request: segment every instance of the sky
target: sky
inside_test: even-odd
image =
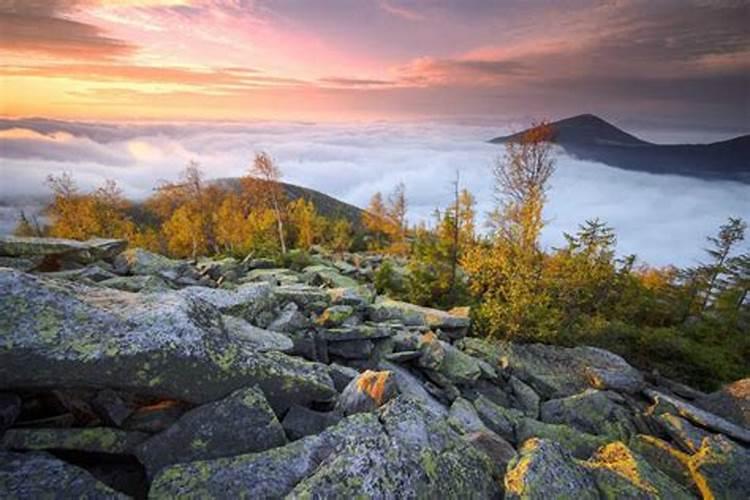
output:
[[[750,110],[750,3],[746,0],[445,0],[0,0],[0,87],[3,116],[111,120],[279,120],[352,121],[438,119],[479,123],[484,120],[548,118],[590,112],[634,126],[734,133],[747,132]]]
[[[47,192],[43,182],[47,174],[69,171],[83,188],[92,188],[114,178],[129,196],[143,199],[159,180],[173,180],[189,160],[198,161],[209,178],[243,175],[255,151],[266,150],[278,161],[286,181],[310,187],[364,208],[375,191],[389,192],[399,181],[406,184],[412,222],[428,219],[435,208],[446,207],[450,179],[460,170],[462,183],[476,195],[480,215],[492,207],[490,166],[503,151],[486,140],[527,127],[532,122],[591,112],[644,139],[664,143],[716,141],[750,133],[750,0],[0,0],[0,234],[13,228],[19,209],[39,210],[38,202],[27,197]],[[560,155],[545,213],[544,245],[554,246],[586,219],[600,217],[616,228],[620,254],[635,253],[649,263],[689,265],[701,258],[705,240],[729,215],[750,218],[749,185],[629,172]]]

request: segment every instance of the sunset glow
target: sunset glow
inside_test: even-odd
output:
[[[698,2],[686,9],[683,2],[519,2],[335,1],[321,2],[214,0],[133,0],[19,1],[0,1],[2,115],[105,119],[306,119],[325,120],[459,116],[569,112],[569,108],[638,110],[658,106],[665,115],[721,115],[725,126],[735,125],[747,111],[746,78],[748,67],[747,7],[740,2]]]

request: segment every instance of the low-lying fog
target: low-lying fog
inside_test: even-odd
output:
[[[462,185],[470,189],[478,200],[478,213],[485,213],[492,205],[491,164],[504,148],[483,141],[509,131],[501,126],[452,125],[440,123],[315,124],[258,122],[250,124],[130,124],[124,125],[54,122],[43,120],[0,120],[0,201],[0,233],[12,230],[20,205],[32,210],[35,204],[24,197],[46,193],[43,181],[47,173],[71,172],[82,188],[96,185],[106,178],[115,178],[129,197],[144,198],[159,179],[173,179],[190,159],[199,161],[208,177],[242,176],[255,151],[265,150],[278,160],[286,181],[318,190],[363,208],[375,191],[389,192],[400,180],[406,184],[411,222],[428,217],[436,207],[445,207],[449,201],[451,181],[459,169]],[[616,229],[619,254],[634,253],[652,265],[689,265],[702,258],[706,239],[729,215],[750,218],[750,185],[629,172],[559,155],[546,209],[548,223],[543,234],[544,245],[553,246],[563,243],[562,232],[573,232],[582,221],[598,216]]]

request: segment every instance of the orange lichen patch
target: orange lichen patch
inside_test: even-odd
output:
[[[449,310],[448,313],[452,315],[457,317],[468,318],[470,317],[470,310],[471,310],[470,306],[458,306],[460,307],[455,307]]]
[[[658,493],[655,487],[641,476],[637,461],[631,450],[623,443],[618,441],[606,445],[600,448],[587,464],[596,468],[605,468],[626,479],[641,489],[648,492],[656,494]]]
[[[523,492],[525,488],[525,478],[531,463],[531,456],[527,453],[537,448],[540,442],[537,438],[531,438],[524,443],[519,451],[521,454],[512,469],[506,473],[504,481],[505,489],[507,493],[514,493],[520,496]]]
[[[420,345],[427,344],[431,344],[438,341],[438,338],[436,334],[432,331],[428,331],[420,337],[419,342]]]
[[[739,380],[729,385],[725,386],[724,390],[729,394],[740,400],[750,399],[750,378]]]
[[[357,381],[357,390],[361,393],[367,394],[372,400],[376,402],[379,407],[384,401],[387,384],[392,374],[390,371],[378,371],[367,370],[360,375]]]
[[[640,438],[650,444],[661,449],[675,458],[684,465],[687,469],[693,482],[704,500],[714,500],[715,496],[711,490],[705,477],[699,470],[699,464],[703,457],[708,453],[709,449],[704,440],[704,445],[699,452],[692,456],[677,450],[665,442],[657,438],[650,436],[644,435]]]
[[[171,408],[182,405],[180,401],[176,400],[172,400],[166,399],[150,405],[140,407],[136,410],[139,412],[150,412],[168,409]]]

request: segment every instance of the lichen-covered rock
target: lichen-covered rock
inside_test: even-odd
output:
[[[451,426],[459,432],[463,434],[469,434],[483,431],[488,429],[482,421],[473,405],[468,401],[462,398],[457,398],[452,404],[449,410],[448,417],[448,421]]]
[[[200,273],[206,275],[215,281],[236,281],[242,273],[243,269],[243,264],[233,257],[228,257],[219,260],[207,259],[203,259],[198,262],[196,267]]]
[[[368,309],[369,316],[373,321],[380,322],[392,320],[397,320],[401,322],[405,325],[418,326],[425,326],[435,329],[461,329],[468,328],[470,321],[467,317],[456,316],[444,311],[433,309],[391,299],[384,297],[379,297]]]
[[[0,451],[0,490],[4,497],[23,499],[49,498],[58,499],[72,498],[92,500],[97,499],[120,499],[125,500],[129,497],[113,490],[97,480],[85,470],[66,463],[46,453],[41,452],[25,453],[17,453]]]
[[[675,482],[691,489],[694,494],[698,494],[698,489],[694,487],[693,479],[688,466],[690,455],[678,450],[668,443],[658,438],[648,435],[639,434],[632,437],[629,443],[629,448],[645,460],[649,462],[653,467],[657,468],[674,480]]]
[[[372,356],[374,349],[374,343],[369,340],[343,340],[345,341],[328,342],[327,349],[328,354],[349,360],[368,360]]]
[[[31,450],[69,450],[115,454],[128,454],[149,436],[140,432],[129,432],[111,428],[99,427],[91,427],[89,428],[23,428],[7,430],[0,442],[0,448],[22,451]]]
[[[156,275],[138,275],[134,276],[121,276],[110,278],[97,283],[102,286],[129,292],[159,292],[172,290],[172,286],[164,279]]]
[[[588,459],[595,450],[609,442],[609,438],[605,436],[598,436],[582,432],[566,425],[544,423],[530,418],[523,418],[515,425],[515,433],[517,442],[522,443],[531,438],[539,438],[555,442],[576,458],[583,459]]]
[[[345,415],[371,411],[381,406],[397,395],[398,389],[392,372],[386,371],[379,371],[366,370],[349,383],[342,393],[337,404],[337,409]]]
[[[20,257],[14,257],[0,256],[0,267],[9,268],[24,272],[30,272],[37,268],[44,260],[44,256]]]
[[[635,454],[623,442],[613,442],[601,448],[584,464],[592,473],[602,498],[614,500],[625,498],[652,499],[656,500],[664,498],[675,499],[689,499],[694,498],[689,491],[643,459]]]
[[[19,257],[52,256],[81,263],[89,263],[102,259],[106,260],[112,258],[124,250],[127,246],[127,241],[112,239],[93,239],[82,241],[58,238],[17,237],[13,236],[0,236],[0,256]]]
[[[326,290],[332,304],[335,305],[347,305],[360,308],[367,306],[373,302],[375,294],[372,288],[364,285],[360,286],[347,288],[331,288]]]
[[[328,367],[328,371],[331,378],[337,391],[342,392],[346,387],[359,373],[358,371],[353,368],[337,364],[338,363],[331,363]]]
[[[439,402],[431,395],[426,390],[422,382],[408,370],[387,361],[381,360],[379,363],[379,369],[391,372],[396,383],[399,393],[407,396],[425,406],[434,414],[442,416],[446,416],[448,412],[446,407]]]
[[[92,264],[80,269],[76,269],[53,272],[46,273],[46,277],[50,278],[63,279],[75,281],[80,281],[85,283],[94,282],[100,282],[118,277],[114,273],[103,268],[96,264]]]
[[[484,396],[480,395],[473,403],[478,414],[487,427],[505,439],[511,442],[516,442],[515,431],[516,426],[523,418],[523,413],[514,409],[505,408],[494,403]]]
[[[696,485],[705,498],[729,499],[746,498],[750,488],[750,451],[721,435],[715,435],[704,440],[700,449],[690,458],[689,467]]]
[[[382,324],[362,324],[354,326],[349,326],[337,328],[329,328],[322,331],[324,338],[330,342],[358,340],[370,340],[386,338],[392,336],[392,330],[388,325]]]
[[[446,354],[444,346],[433,331],[429,331],[419,337],[417,348],[421,353],[417,363],[420,367],[438,371],[443,364]]]
[[[580,431],[592,434],[609,436],[613,439],[628,439],[630,435],[635,434],[635,427],[630,418],[630,412],[610,399],[606,393],[593,389],[588,389],[582,393],[564,398],[550,400],[543,403],[540,409],[541,420],[548,423],[568,425]]]
[[[540,407],[540,397],[533,389],[515,376],[511,376],[509,380],[509,384],[513,397],[513,401],[516,407],[518,408],[528,417],[536,419],[539,415]]]
[[[46,279],[3,268],[0,272],[0,389],[19,387],[64,387],[117,388],[136,393],[199,403],[215,400],[240,387],[259,384],[277,411],[282,411],[290,405],[330,400],[337,394],[325,368],[273,351],[260,354],[244,343],[230,337],[225,330],[219,311],[205,302],[172,292],[160,294],[137,294]]]
[[[724,436],[718,434],[704,438],[699,449],[692,454],[679,451],[663,441],[652,436],[638,435],[630,443],[632,448],[641,455],[653,466],[660,469],[680,484],[690,485],[704,498],[717,498],[726,499],[745,498],[750,490],[750,451]]]
[[[494,477],[501,483],[503,479],[508,465],[517,455],[516,451],[511,444],[487,428],[482,430],[470,433],[464,436],[464,439],[478,450],[488,456],[493,464],[494,468]]]
[[[203,405],[185,413],[176,423],[163,432],[150,438],[137,447],[136,454],[152,476],[159,470],[165,466],[173,464],[260,451],[286,444],[286,438],[283,429],[261,391],[256,388],[249,387],[237,390],[224,399]]]
[[[335,305],[327,308],[317,319],[317,323],[321,326],[327,328],[337,327],[342,325],[354,315],[354,307],[347,305]]]
[[[683,450],[689,453],[696,453],[700,448],[704,438],[711,436],[711,434],[699,428],[692,425],[688,421],[677,416],[665,413],[656,417],[671,439],[677,443]]]
[[[440,373],[444,375],[452,382],[458,384],[465,384],[469,385],[476,381],[481,375],[482,371],[478,360],[468,355],[446,342],[439,341],[442,346],[444,353],[444,358],[438,369]]]
[[[230,290],[209,288],[201,286],[192,286],[181,289],[178,293],[189,298],[202,300],[212,305],[224,314],[237,316],[252,322],[263,312],[270,309],[273,305],[271,287],[264,283],[247,283]]]
[[[306,329],[312,325],[312,323],[309,318],[300,312],[298,305],[293,302],[289,302],[273,320],[268,326],[268,330],[279,332],[291,333]]]
[[[318,435],[310,436],[280,448],[229,458],[178,465],[163,470],[151,485],[151,498],[168,498],[189,494],[199,497],[300,498],[351,498],[363,496],[369,498],[497,498],[501,492],[492,477],[492,465],[487,457],[448,428],[447,424],[419,403],[402,396],[383,407],[378,415],[371,413],[353,415]]]
[[[292,270],[284,268],[258,268],[250,271],[243,277],[239,279],[239,283],[264,282],[276,286],[299,284],[300,281],[298,273]]]
[[[509,500],[522,499],[536,500],[561,499],[596,500],[600,498],[592,475],[584,466],[579,463],[557,444],[551,441],[533,438],[526,441],[519,450],[519,455],[509,463],[504,482],[505,486],[505,498]]]
[[[256,327],[239,317],[224,315],[223,318],[224,325],[230,337],[252,346],[252,349],[258,352],[273,351],[288,352],[292,350],[294,345],[290,338],[282,334],[277,332]]]
[[[713,393],[701,397],[695,401],[695,404],[738,425],[750,428],[750,378],[746,378],[734,382],[723,387],[719,390]]]
[[[607,389],[629,393],[636,393],[642,389],[644,383],[642,374],[630,365],[621,357],[598,348],[586,347],[569,348],[539,344],[523,344],[491,342],[475,338],[466,338],[461,341],[464,351],[469,354],[485,360],[493,366],[501,366],[530,386],[544,399],[567,397],[581,392],[588,388]]]
[[[739,426],[716,415],[712,414],[693,405],[685,402],[677,398],[652,389],[647,389],[643,392],[651,398],[654,404],[650,410],[653,414],[658,415],[664,413],[670,413],[681,416],[698,425],[705,428],[722,434],[750,445],[750,430]]]
[[[319,412],[301,406],[295,405],[290,408],[281,423],[281,424],[289,439],[296,440],[309,435],[318,434],[341,420],[341,415],[335,412]]]
[[[328,304],[329,297],[326,291],[316,287],[298,284],[280,286],[273,289],[273,295],[276,301],[283,304],[293,302],[301,308],[305,309],[309,308],[317,303],[321,303]]]
[[[332,288],[353,288],[359,285],[357,280],[339,273],[336,269],[323,265],[307,266],[303,271],[303,281],[311,285],[318,286],[323,285]]]
[[[118,254],[114,261],[115,269],[122,274],[145,275],[164,275],[172,278],[176,278],[182,273],[186,271],[189,265],[186,261],[176,260],[151,252],[141,248],[131,248]]]

